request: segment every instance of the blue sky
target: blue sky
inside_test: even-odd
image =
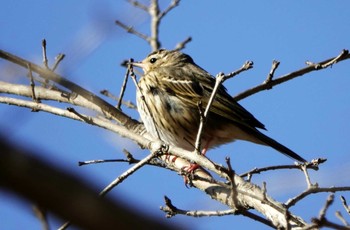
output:
[[[304,67],[305,60],[316,62],[338,55],[342,49],[350,49],[350,3],[346,1],[258,1],[184,1],[162,21],[160,32],[162,47],[170,49],[189,36],[193,38],[184,51],[192,56],[199,65],[214,75],[221,71],[228,72],[238,69],[246,60],[254,60],[254,68],[225,83],[230,93],[235,95],[264,81],[270,69],[272,60],[276,59],[282,62],[274,75],[279,76]],[[96,93],[105,88],[118,95],[125,70],[118,64],[131,57],[140,61],[150,52],[150,48],[145,42],[115,26],[114,21],[118,19],[133,26],[141,32],[148,33],[149,17],[140,10],[132,7],[124,1],[46,1],[40,0],[34,1],[17,0],[3,2],[0,11],[0,48],[37,63],[41,63],[41,39],[47,39],[49,64],[53,63],[54,57],[59,53],[66,53],[66,59],[60,64],[59,73],[71,80]],[[350,160],[349,124],[350,110],[350,61],[344,61],[330,69],[318,71],[242,100],[241,104],[257,117],[268,129],[267,134],[294,150],[307,159],[324,157],[329,160],[319,171],[311,173],[311,180],[323,186],[349,186]],[[129,165],[107,164],[78,167],[77,162],[82,160],[121,158],[123,147],[128,149],[140,159],[147,153],[128,141],[112,133],[81,123],[41,112],[33,113],[26,109],[0,104],[0,131],[8,133],[9,138],[20,145],[47,153],[40,157],[79,176],[101,189],[126,169]],[[163,204],[163,195],[169,196],[178,207],[183,209],[214,210],[224,208],[194,189],[186,189],[181,178],[173,173],[151,167],[142,169],[113,191],[110,196],[124,200],[132,207],[163,220],[165,215],[157,208]],[[244,172],[256,167],[293,163],[290,159],[270,148],[239,141],[208,152],[208,157],[222,163],[228,154],[237,173]],[[0,189],[0,229],[20,229],[24,227],[37,230],[41,225],[31,212],[31,204]],[[307,186],[302,173],[295,171],[282,171],[259,175],[254,178],[257,185],[266,180],[268,193],[282,202],[304,190]],[[250,229],[263,228],[260,224],[240,216],[202,218],[178,217],[166,221],[182,224],[193,229],[215,229],[231,226]],[[328,195],[322,194],[310,197],[292,210],[307,220],[317,215]],[[0,64],[0,80],[27,83],[24,69],[8,72],[14,67],[1,59]],[[329,211],[329,218],[334,220],[334,212],[341,209],[338,193],[334,204]],[[125,99],[135,101],[135,87],[129,83]],[[52,217],[52,228],[58,227],[62,222]],[[126,110],[132,117],[139,117],[135,111]],[[350,200],[349,193],[342,193]],[[162,8],[166,6],[166,1],[162,1]]]

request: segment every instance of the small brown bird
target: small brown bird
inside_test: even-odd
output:
[[[133,65],[142,68],[144,72],[138,83],[139,89],[137,92],[137,106],[142,120],[148,132],[155,138],[159,138],[165,142],[190,151],[193,151],[195,147],[195,142],[200,122],[200,116],[198,104],[200,101],[205,109],[212,92],[215,82],[215,78],[196,64],[190,56],[178,51],[170,51],[162,49],[148,55],[142,62],[134,62]],[[262,133],[256,128],[265,129],[264,125],[260,122],[250,113],[234,100],[227,92],[225,87],[221,85],[218,90],[216,97],[210,109],[203,132],[201,142],[204,147],[204,153],[207,149],[239,139],[270,146],[280,152],[300,162],[305,162],[307,161],[288,148]]]

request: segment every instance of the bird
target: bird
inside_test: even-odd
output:
[[[136,94],[137,106],[140,117],[148,133],[154,138],[158,138],[167,143],[171,144],[189,151],[194,151],[196,139],[201,118],[201,110],[199,105],[206,108],[215,84],[215,77],[196,64],[190,56],[177,50],[172,50],[161,49],[151,52],[142,62],[132,62],[133,66],[141,68],[144,73],[140,78],[137,84],[137,90]],[[302,163],[307,161],[296,153],[273,139],[262,133],[259,129],[266,130],[265,126],[243,107],[228,93],[226,88],[221,84],[207,116],[201,138],[201,142],[203,146],[202,153],[205,154],[207,150],[237,140],[242,140],[252,142],[257,144],[269,146],[281,153],[293,159]]]

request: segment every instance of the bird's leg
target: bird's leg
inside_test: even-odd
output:
[[[190,165],[188,166],[183,167],[183,170],[187,172],[188,173],[193,173],[195,170],[196,169],[200,167],[197,163],[190,163]],[[208,141],[205,146],[202,150],[200,154],[203,156],[205,156],[207,151],[208,151],[209,147],[209,145],[211,141]]]
[[[184,178],[186,187],[187,187],[187,184],[190,184],[191,179],[190,179],[189,175],[192,175],[195,171],[195,170],[199,168],[209,174],[208,172],[207,172],[196,163],[190,163],[190,165],[188,166],[184,166],[182,169],[186,174]],[[200,154],[203,156],[205,156],[207,151],[208,151],[210,144],[212,140],[212,138],[210,138],[206,143]]]

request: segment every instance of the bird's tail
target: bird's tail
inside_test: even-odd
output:
[[[251,136],[254,136],[254,140],[249,140],[259,144],[266,145],[271,147],[287,156],[296,160],[300,162],[307,162],[306,160],[290,149],[271,138],[262,133],[258,130],[254,128],[255,129],[249,129],[249,132],[246,131],[246,132],[251,134]]]

